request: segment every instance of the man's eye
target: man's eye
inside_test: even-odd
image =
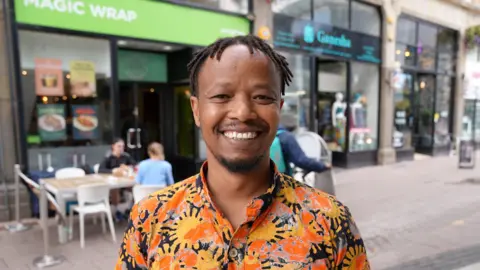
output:
[[[228,99],[229,97],[230,96],[223,94],[219,94],[221,95],[216,95],[212,97],[215,99]]]
[[[272,101],[276,99],[273,98],[268,96],[260,95],[258,96],[256,96],[255,99],[265,101]]]

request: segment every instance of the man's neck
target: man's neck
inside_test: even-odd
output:
[[[263,159],[257,168],[248,173],[233,173],[229,171],[214,158],[208,160],[208,164],[207,181],[209,190],[212,196],[221,200],[227,199],[239,201],[249,201],[255,197],[259,196],[267,191],[271,184],[272,179],[269,159]]]

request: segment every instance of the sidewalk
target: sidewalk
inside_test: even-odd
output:
[[[457,269],[480,261],[480,211],[477,211],[480,204],[480,181],[474,181],[470,178],[480,177],[480,166],[473,170],[457,170],[457,157],[438,157],[418,161],[401,163],[387,166],[370,167],[354,170],[343,171],[337,174],[336,196],[351,209],[367,246],[368,254],[372,264],[372,269]]]

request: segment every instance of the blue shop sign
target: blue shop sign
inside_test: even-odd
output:
[[[381,63],[380,50],[381,42],[380,38],[343,29],[328,25],[318,23],[308,20],[298,19],[275,13],[274,18],[273,45],[277,48],[282,48],[295,51],[302,51],[311,53],[317,55],[325,55],[366,62],[377,63]]]

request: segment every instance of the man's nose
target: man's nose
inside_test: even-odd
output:
[[[238,97],[233,100],[232,101],[230,105],[229,117],[240,121],[245,122],[248,120],[256,118],[257,116],[256,112],[254,110],[254,105],[252,101],[248,98],[246,97]]]

